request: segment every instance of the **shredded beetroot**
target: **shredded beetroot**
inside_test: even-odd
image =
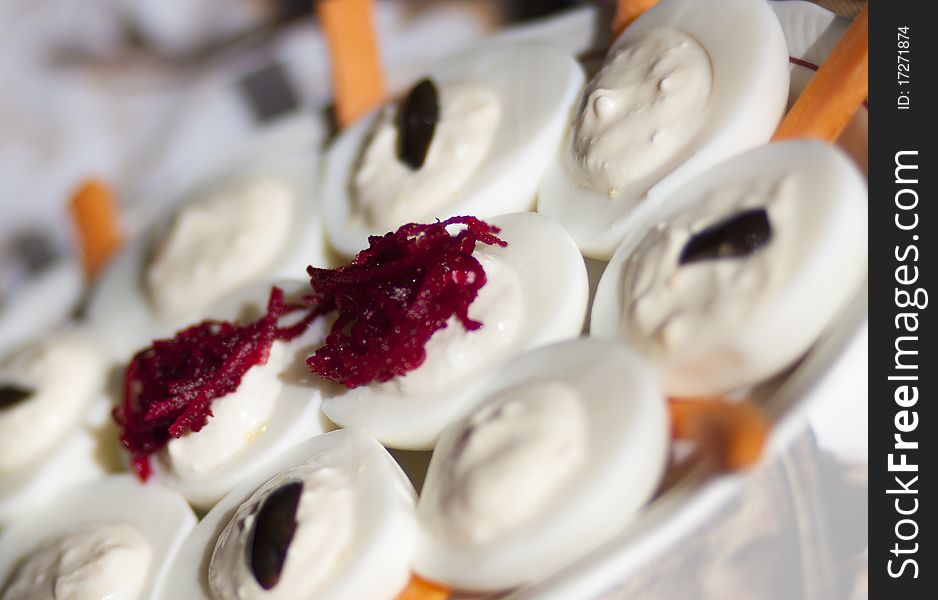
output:
[[[271,291],[266,314],[257,321],[244,325],[221,321],[206,321],[179,332],[171,339],[158,340],[134,356],[125,373],[123,405],[114,409],[113,417],[122,429],[121,442],[132,454],[133,467],[139,478],[145,481],[150,475],[149,456],[158,451],[173,437],[177,438],[189,431],[198,432],[212,415],[211,402],[237,389],[244,375],[250,368],[267,362],[271,345],[275,339],[290,339],[300,334],[318,313],[311,312],[301,322],[286,328],[278,328],[278,319],[291,311],[310,308],[285,304],[282,290],[275,287]]]
[[[433,334],[446,326],[450,317],[455,315],[467,330],[477,330],[482,324],[468,318],[467,310],[487,278],[482,266],[472,255],[477,243],[504,246],[508,245],[495,235],[499,230],[474,217],[455,217],[438,223],[405,225],[395,232],[369,238],[369,248],[359,253],[348,266],[335,269],[308,268],[314,295],[312,299],[323,310],[337,310],[338,316],[324,344],[306,361],[310,369],[318,375],[350,387],[389,380],[419,367],[426,358],[424,347]],[[452,225],[465,225],[456,235],[450,235],[445,228]]]
[[[473,217],[455,217],[440,223],[406,225],[393,233],[369,238],[370,247],[358,254],[348,266],[335,269],[308,268],[313,292],[304,305],[285,304],[282,289],[272,288],[265,316],[245,326],[223,321],[206,321],[177,333],[173,339],[158,340],[134,356],[125,372],[123,405],[113,410],[113,417],[122,429],[121,444],[132,453],[133,469],[144,482],[151,473],[149,456],[165,446],[170,438],[201,430],[212,415],[211,402],[237,389],[250,367],[266,364],[273,341],[298,337],[316,317],[335,310],[338,316],[324,345],[306,361],[313,373],[350,387],[385,381],[419,367],[426,360],[425,345],[435,332],[447,326],[448,319],[454,315],[468,331],[482,326],[468,317],[468,309],[487,279],[481,264],[472,255],[478,243],[507,246],[496,234],[499,230]],[[280,328],[278,319],[295,311],[303,311],[303,318],[293,325]],[[452,236],[445,228],[454,224],[465,227]]]

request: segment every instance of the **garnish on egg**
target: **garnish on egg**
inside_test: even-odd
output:
[[[285,303],[283,291],[275,287],[271,291],[265,316],[246,325],[223,321],[205,321],[177,333],[174,338],[153,341],[153,345],[137,353],[132,359],[125,373],[123,405],[114,409],[113,418],[123,430],[120,439],[123,446],[133,454],[132,465],[139,478],[145,481],[150,475],[149,456],[164,447],[172,436],[177,438],[190,431],[199,432],[212,414],[211,405],[213,401],[237,389],[243,377],[250,368],[267,362],[273,341],[294,339],[318,314],[314,309],[297,324],[282,328],[277,324],[280,317],[309,307]]]
[[[742,211],[712,225],[693,235],[683,248],[679,258],[679,264],[684,265],[705,260],[742,257],[753,253],[771,240],[772,231],[767,211],[763,208],[756,208]]]
[[[0,384],[0,410],[6,409],[18,404],[33,395],[36,391],[11,383],[6,384]]]
[[[397,154],[399,159],[413,169],[418,169],[424,164],[434,133],[439,116],[439,102],[436,87],[430,79],[426,78],[417,83],[411,90],[399,108],[396,121],[398,137]]]
[[[289,547],[297,527],[296,515],[304,485],[301,481],[293,481],[283,485],[269,494],[261,504],[254,522],[251,537],[249,561],[251,571],[259,585],[265,590],[269,590],[276,586],[279,581]]]
[[[306,361],[312,372],[351,388],[376,382],[384,382],[420,367],[426,358],[425,345],[436,331],[446,327],[450,317],[455,316],[468,331],[477,330],[482,324],[469,318],[466,312],[487,279],[482,266],[472,255],[477,243],[504,246],[508,244],[495,235],[499,230],[474,217],[454,217],[444,221],[428,224],[407,224],[391,234],[369,237],[369,247],[358,254],[348,266],[331,269],[309,267],[314,302],[324,310],[337,310],[338,316],[324,344]],[[464,229],[452,236],[447,230],[447,226],[464,225]]]

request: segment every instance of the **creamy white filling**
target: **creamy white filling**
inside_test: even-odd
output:
[[[398,132],[396,124],[397,105],[386,106],[365,149],[352,181],[352,190],[358,212],[352,220],[363,220],[367,228],[385,230],[395,229],[409,222],[418,222],[437,217],[450,216],[435,212],[454,199],[485,158],[495,136],[502,110],[497,95],[487,87],[472,83],[446,83],[438,85],[439,101],[439,116],[425,161],[419,169],[413,169],[397,157]]]
[[[403,376],[372,386],[377,390],[387,391],[404,396],[414,395],[441,390],[453,385],[463,377],[472,376],[482,366],[509,345],[515,337],[523,317],[524,297],[518,275],[511,266],[481,250],[474,254],[486,273],[486,284],[480,289],[476,298],[469,307],[468,314],[470,318],[483,323],[482,328],[469,332],[456,317],[451,317],[445,328],[435,332],[426,345],[426,359],[421,366]]]
[[[335,468],[317,465],[302,465],[280,473],[265,484],[240,506],[217,540],[208,569],[209,586],[215,600],[302,600],[315,598],[317,593],[351,556],[350,549],[355,525],[353,516],[354,494],[348,476]],[[257,581],[249,563],[253,524],[263,499],[276,489],[293,481],[302,481],[303,487],[296,515],[296,528],[277,584],[269,590],[263,589]]]
[[[0,367],[0,386],[11,385],[35,392],[17,404],[0,409],[0,476],[10,473],[46,455],[64,440],[96,395],[102,390],[105,366],[103,357],[91,341],[82,335],[71,332],[57,334],[13,356]]]
[[[713,73],[708,53],[695,38],[679,30],[662,28],[653,30],[635,42],[615,51],[584,91],[571,136],[571,154],[574,161],[574,175],[581,184],[608,192],[613,198],[619,189],[646,178],[659,179],[672,167],[676,156],[690,145],[706,121],[706,109],[710,99]]]
[[[146,273],[146,281],[151,301],[156,311],[166,319],[183,318],[209,306],[231,291],[255,279],[273,262],[288,238],[293,214],[293,192],[284,182],[268,177],[256,177],[235,183],[214,192],[182,209],[164,238]]]
[[[236,390],[213,401],[211,408],[213,414],[199,432],[188,432],[179,438],[171,439],[161,457],[178,477],[188,479],[195,479],[229,462],[263,433],[283,386],[282,375],[288,368],[292,355],[287,341],[273,341],[267,363],[249,368]]]
[[[42,546],[26,558],[5,587],[1,600],[34,600],[40,598],[54,598],[64,600],[133,600],[140,597],[152,558],[152,550],[146,539],[131,525],[124,523],[104,523],[86,526],[61,536]]]
[[[583,465],[588,450],[588,418],[577,391],[565,383],[547,380],[526,383],[502,392],[470,418],[448,457],[439,489],[440,518],[439,531],[459,543],[483,544],[508,533],[536,517]]]
[[[623,307],[627,338],[657,355],[693,355],[740,327],[762,302],[774,295],[792,268],[795,253],[791,244],[796,242],[788,233],[794,218],[793,210],[797,202],[794,174],[772,181],[757,181],[715,189],[702,201],[649,230],[625,266],[623,281],[625,303]],[[743,210],[764,207],[769,215],[772,237],[769,243],[748,256],[697,261],[686,265],[678,264],[681,251],[694,234]]]

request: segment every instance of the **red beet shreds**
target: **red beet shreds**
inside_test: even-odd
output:
[[[212,401],[236,390],[249,368],[267,363],[271,346],[275,339],[290,339],[303,331],[301,326],[278,329],[278,317],[301,307],[285,304],[282,290],[273,287],[268,303],[266,315],[246,326],[224,321],[206,321],[179,332],[171,339],[158,340],[134,356],[125,372],[123,405],[114,409],[113,416],[123,431],[120,437],[122,445],[131,452],[134,469],[141,480],[146,480],[150,473],[149,456],[164,447],[171,437],[179,437],[188,431],[199,432],[212,414],[211,405]],[[310,315],[304,322],[308,323],[314,316]]]
[[[504,246],[508,245],[496,236],[498,229],[474,217],[455,217],[438,223],[405,225],[395,232],[369,238],[369,248],[359,253],[348,266],[332,269],[308,267],[315,300],[322,310],[337,310],[338,316],[325,343],[307,361],[309,368],[318,375],[351,387],[386,381],[415,369],[424,362],[426,355],[424,347],[433,334],[446,326],[450,317],[455,315],[467,330],[477,330],[482,324],[468,318],[467,310],[487,278],[482,266],[472,255],[477,243]],[[457,234],[451,236],[445,228],[454,225],[465,225]]]

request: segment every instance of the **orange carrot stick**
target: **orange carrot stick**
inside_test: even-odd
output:
[[[110,189],[100,181],[89,179],[76,190],[70,201],[70,211],[77,233],[79,249],[87,276],[92,280],[122,245],[122,237],[118,221],[118,213],[116,203]]]
[[[340,127],[346,127],[384,100],[384,89],[378,47],[372,20],[372,0],[320,0],[316,5],[318,20],[326,38],[330,53],[334,91],[336,117]]]
[[[672,426],[672,434],[674,438],[694,441],[707,450],[714,452],[725,469],[733,471],[751,467],[758,461],[770,429],[767,419],[755,404],[750,402],[732,403],[720,399],[670,398],[669,403]]]
[[[414,574],[405,589],[397,596],[396,600],[446,600],[450,595],[450,590],[443,586],[426,580],[415,574]]]
[[[847,30],[830,55],[819,68],[780,125],[773,139],[778,140],[805,137],[817,138],[833,143],[845,127],[868,94],[868,5],[866,5]]]
[[[657,4],[658,0],[618,0],[616,11],[612,26],[613,34],[613,40],[617,37],[635,20],[650,8]]]

